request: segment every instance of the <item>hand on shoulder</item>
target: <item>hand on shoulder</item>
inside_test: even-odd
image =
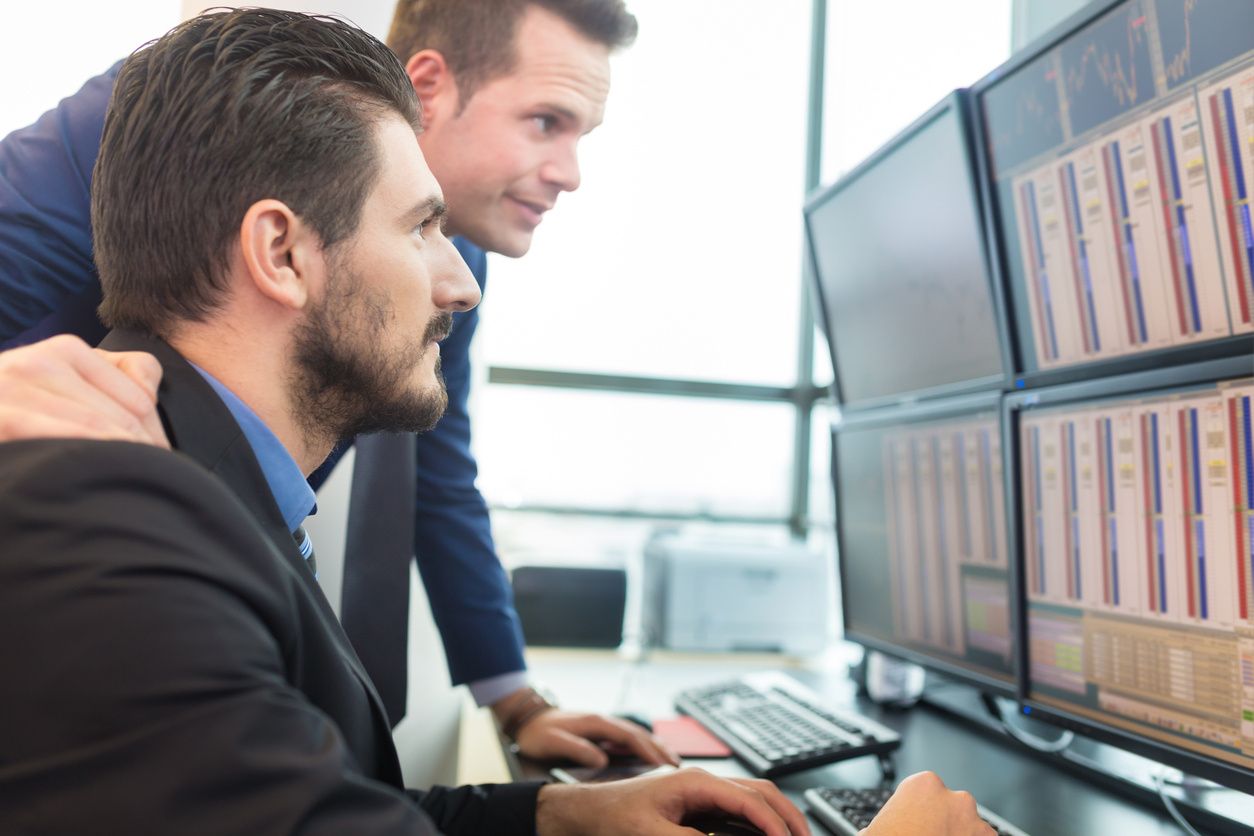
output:
[[[0,353],[0,442],[39,438],[76,438],[129,441],[169,448],[156,408],[157,389],[163,372],[156,358],[142,352],[110,352],[92,348],[76,336],[60,335],[37,343]]]

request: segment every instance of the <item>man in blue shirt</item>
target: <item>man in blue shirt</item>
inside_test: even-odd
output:
[[[534,230],[561,192],[578,188],[577,141],[600,123],[609,87],[608,54],[635,38],[635,21],[618,0],[591,3],[562,0],[414,0],[398,5],[388,44],[402,60],[423,108],[421,147],[449,202],[447,228],[481,289],[485,285],[487,249],[517,258],[527,252]],[[417,438],[414,546],[455,684],[467,683],[479,704],[490,706],[527,755],[568,758],[593,766],[606,762],[596,741],[622,742],[650,761],[674,760],[663,747],[637,727],[616,719],[554,710],[528,686],[520,632],[506,577],[494,549],[486,504],[475,486],[476,464],[470,451],[469,346],[479,319],[474,310],[455,314],[452,335],[440,345],[449,408],[436,430]],[[29,128],[15,132],[0,142],[0,346],[21,345],[56,334],[73,333],[94,344],[104,333],[94,313],[101,296],[91,248],[88,190],[116,68],[94,79]],[[151,365],[133,356],[117,359],[62,340],[28,349],[14,361],[0,354],[0,440],[31,435],[51,420],[70,424],[82,413],[73,393],[107,416],[86,421],[89,435],[164,441],[144,407],[151,402]],[[403,644],[370,671],[380,680],[404,668]],[[54,387],[40,371],[54,367],[71,383]],[[310,480],[317,487],[342,449]],[[358,647],[374,647],[375,637],[365,636]]]

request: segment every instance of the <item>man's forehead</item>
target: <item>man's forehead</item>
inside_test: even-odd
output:
[[[548,109],[558,115],[584,124],[585,130],[599,125],[602,120],[610,90],[610,77],[607,51],[603,61],[580,61],[575,57],[543,56],[529,62],[519,61],[512,73],[486,85],[477,95],[495,86],[501,102],[507,107],[527,110]]]
[[[555,93],[566,92],[592,102],[603,103],[608,96],[610,84],[610,49],[607,45],[588,38],[558,16],[532,5],[526,14],[516,34],[514,66],[508,76],[525,87],[535,88],[538,93],[551,86]]]
[[[377,137],[381,151],[380,162],[382,169],[375,191],[396,211],[407,215],[421,210],[421,214],[428,214],[444,204],[441,190],[423,155],[413,127],[397,116],[382,120],[378,127]]]

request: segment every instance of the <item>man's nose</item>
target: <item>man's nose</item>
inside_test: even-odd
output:
[[[575,191],[581,183],[581,175],[575,142],[562,144],[554,150],[553,156],[544,163],[540,170],[540,176],[543,181],[556,186],[562,191]]]
[[[451,242],[445,241],[447,254],[437,273],[433,288],[433,302],[438,309],[456,312],[471,310],[479,304],[481,297],[481,291],[473,275],[459,253]]]

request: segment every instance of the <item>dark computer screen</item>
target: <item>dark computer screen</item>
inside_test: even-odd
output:
[[[995,395],[919,406],[897,407],[844,419],[834,431],[833,452],[840,569],[846,636],[947,672],[962,675],[995,692],[1010,693],[1014,686],[1012,615],[998,399]]]
[[[1026,698],[1033,704],[1238,770],[1254,768],[1254,381],[1250,378],[1124,395],[1109,395],[1119,389],[1117,378],[1010,399],[1017,441],[1018,524],[1021,534],[1026,600]]]
[[[1111,4],[1071,31],[1016,60],[978,85],[975,93],[986,139],[992,188],[989,201],[1009,287],[1023,372],[1031,374],[1104,363],[1106,374],[1151,364],[1142,355],[1166,350],[1181,358],[1223,348],[1248,352],[1254,330],[1254,244],[1250,200],[1254,187],[1254,4],[1245,0],[1127,0]]]
[[[813,199],[806,208],[807,233],[813,261],[822,324],[832,351],[838,397],[845,406],[890,402],[907,395],[999,386],[1006,377],[984,247],[975,176],[959,95],[953,95],[861,166]]]

